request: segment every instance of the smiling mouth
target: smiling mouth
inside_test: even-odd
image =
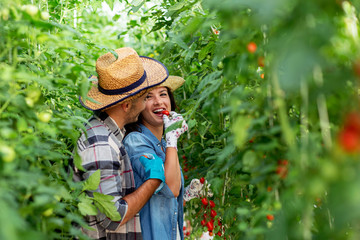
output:
[[[154,114],[158,116],[161,116],[161,118],[163,114],[162,111],[166,110],[164,109],[157,109],[153,111]]]

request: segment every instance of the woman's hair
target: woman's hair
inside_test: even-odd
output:
[[[138,121],[133,123],[126,124],[125,127],[126,131],[126,135],[130,134],[129,133],[134,131],[141,132],[141,129],[139,124],[142,123],[143,119],[142,114],[140,114],[138,118]],[[174,96],[170,89],[167,86],[166,88],[170,99],[171,107],[171,111],[175,111],[175,110],[177,107]]]

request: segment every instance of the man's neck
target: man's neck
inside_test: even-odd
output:
[[[119,107],[116,107],[112,108],[108,109],[110,110],[106,110],[106,113],[114,120],[116,124],[119,128],[119,129],[123,129],[125,125],[125,121],[124,114]]]

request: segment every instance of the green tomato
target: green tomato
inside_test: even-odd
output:
[[[12,162],[15,158],[16,154],[13,148],[9,146],[5,145],[1,145],[0,148],[0,153],[2,157],[2,160],[5,162]]]
[[[47,123],[51,120],[52,114],[53,113],[46,111],[48,112],[40,112],[38,115],[38,119],[42,122]]]
[[[31,109],[34,105],[34,100],[32,98],[26,97],[25,100],[26,103]]]
[[[34,17],[38,12],[38,8],[34,5],[25,5],[24,8],[25,12],[29,14],[30,16]]]
[[[43,11],[42,13],[41,11],[41,19],[45,21],[49,20],[50,16],[48,12]]]

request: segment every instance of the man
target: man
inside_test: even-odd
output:
[[[168,77],[168,72],[165,66],[154,59],[140,56],[131,48],[121,48],[112,53],[107,53],[99,58],[96,63],[96,70],[98,74],[98,80],[89,91],[86,99],[80,98],[81,104],[86,108],[94,111],[94,114],[86,126],[86,132],[82,134],[77,143],[77,151],[81,159],[84,172],[75,168],[74,179],[85,180],[99,168],[101,172],[101,183],[96,191],[105,194],[114,196],[115,205],[121,217],[121,222],[112,221],[100,212],[97,216],[88,216],[86,220],[94,230],[82,229],[88,236],[94,239],[142,239],[138,212],[150,198],[157,188],[161,188],[165,180],[163,164],[161,158],[156,158],[151,161],[151,166],[146,166],[150,161],[145,161],[143,165],[148,174],[147,179],[139,188],[135,190],[134,178],[129,158],[122,143],[124,135],[124,125],[136,121],[140,113],[144,109],[148,89],[165,81]]]

